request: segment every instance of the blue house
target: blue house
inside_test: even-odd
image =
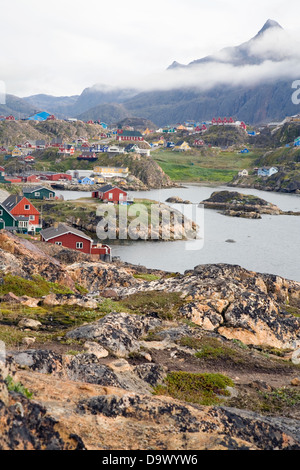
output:
[[[296,138],[294,142],[294,146],[300,146],[300,137]]]
[[[28,118],[28,120],[41,121],[46,121],[47,119],[50,115],[50,113],[45,112],[42,112],[38,113]]]
[[[269,177],[278,172],[278,168],[274,167],[261,167],[263,168],[259,168],[257,172],[258,176]]]
[[[88,177],[84,177],[83,179],[79,180],[79,183],[85,185],[93,185],[94,183],[94,181]]]

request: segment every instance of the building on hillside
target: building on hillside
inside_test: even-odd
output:
[[[204,141],[201,139],[195,139],[194,142],[194,146],[199,147],[204,146]]]
[[[274,174],[278,173],[278,168],[274,167],[261,167],[263,168],[258,168],[257,173],[258,176],[267,177],[269,177],[273,175]]]
[[[191,150],[191,148],[187,142],[183,141],[180,141],[176,143],[173,149],[173,151],[186,151]]]
[[[58,154],[70,155],[74,155],[75,151],[75,147],[71,145],[63,145],[59,146]]]
[[[36,233],[40,231],[42,227],[40,220],[40,213],[33,205],[25,196],[15,195],[10,195],[2,204],[6,211],[7,211],[18,220],[18,226],[22,227],[28,231],[28,233]]]
[[[46,180],[56,182],[67,182],[72,180],[72,178],[70,174],[64,173],[45,173],[40,175],[40,180]]]
[[[136,153],[142,155],[150,156],[151,155],[150,153],[151,147],[149,144],[149,148],[143,148],[138,144],[130,144],[125,147],[125,153]]]
[[[248,170],[244,169],[240,171],[239,170],[238,175],[240,177],[245,177],[249,175]]]
[[[110,202],[116,204],[120,204],[126,202],[127,202],[127,192],[115,186],[109,185],[105,185],[98,190],[93,192],[91,197],[99,199],[104,202]]]
[[[82,170],[79,169],[75,170],[68,170],[67,173],[71,178],[71,180],[79,180],[84,178],[85,177],[89,177],[89,178],[93,176],[93,171],[91,170]]]
[[[25,163],[31,163],[31,164],[35,162],[35,158],[31,155],[28,155],[23,158],[23,159]]]
[[[116,140],[121,141],[144,141],[144,138],[140,131],[131,131],[119,129],[118,131],[117,129]]]
[[[0,204],[0,230],[4,229],[15,232],[23,233],[27,232],[28,228],[29,218],[13,216],[5,207],[3,204]]]
[[[22,150],[18,148],[14,148],[16,149],[13,149],[12,153],[12,157],[21,157],[23,154]]]
[[[32,174],[27,176],[27,175],[23,178],[25,183],[39,183],[40,181],[40,176],[35,174]]]
[[[50,115],[50,113],[45,112],[41,112],[29,117],[28,120],[35,121],[46,121],[47,119]]]
[[[105,182],[105,178],[104,178],[100,176],[96,175],[95,174],[94,179],[95,184],[104,184]]]
[[[42,241],[75,250],[99,258],[104,261],[111,261],[111,248],[107,245],[95,242],[83,232],[64,224],[56,224],[58,225],[41,230],[40,235]]]
[[[93,179],[90,179],[92,178],[86,176],[86,177],[83,178],[78,180],[79,184],[86,185],[93,185],[94,183]]]
[[[87,161],[94,162],[98,160],[98,157],[95,152],[91,152],[87,151],[89,152],[84,152],[80,155],[77,158],[78,161]]]
[[[101,176],[105,178],[112,178],[116,177],[127,178],[129,174],[129,170],[128,167],[109,167],[95,166],[93,170],[93,174]]]
[[[5,183],[11,184],[15,184],[22,183],[22,178],[20,177],[13,176],[9,175],[5,175],[4,179],[5,181]]]
[[[297,137],[294,141],[294,146],[296,147],[300,146],[300,137]]]
[[[53,139],[52,138],[51,145],[50,143],[51,147],[53,147],[58,148],[63,146],[64,144],[63,139],[61,137],[57,137]]]
[[[52,200],[55,199],[55,191],[52,190],[44,186],[25,186],[27,187],[23,187],[23,192],[24,196],[28,199],[48,200]]]

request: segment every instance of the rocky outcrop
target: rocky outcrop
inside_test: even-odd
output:
[[[120,357],[126,356],[130,353],[139,349],[138,343],[137,343],[140,338],[161,324],[160,320],[150,315],[138,316],[125,313],[110,313],[98,321],[97,322],[82,326],[67,333],[67,337],[73,339],[80,339],[97,341],[102,346],[108,349]]]
[[[200,204],[204,206],[204,208],[219,210],[225,215],[229,216],[249,218],[256,219],[261,218],[260,215],[263,214],[279,215],[283,212],[276,206],[258,197],[250,195],[247,195],[232,191],[215,191],[208,199],[201,202]]]
[[[74,282],[65,270],[63,265],[56,259],[46,254],[36,245],[27,240],[16,236],[6,231],[0,232],[0,266],[3,274],[11,273],[14,275],[29,279],[34,275],[38,275],[51,282],[57,282],[72,289],[75,289]]]
[[[0,450],[45,450],[49,451],[66,450],[85,450],[85,447],[80,437],[73,433],[61,433],[57,427],[58,422],[47,414],[47,409],[40,404],[27,398],[21,392],[8,391],[6,383],[4,379],[7,377],[2,367],[0,367]]]
[[[117,288],[118,295],[125,296],[140,291],[152,291],[181,292],[184,303],[179,312],[182,317],[192,321],[208,331],[214,331],[227,338],[240,340],[246,344],[259,345],[267,345],[283,349],[296,349],[300,347],[300,318],[289,313],[285,309],[285,305],[294,305],[296,309],[300,307],[300,284],[275,276],[250,272],[238,266],[221,264],[217,265],[201,265],[181,276],[145,283],[129,288]]]
[[[167,203],[182,204],[190,204],[192,203],[188,200],[184,200],[181,198],[177,196],[171,196],[173,197],[169,197],[166,201]]]
[[[38,266],[45,271],[48,266],[53,280],[64,279],[69,285],[85,287],[86,294],[49,294],[37,300],[9,293],[1,299],[14,308],[13,323],[10,311],[2,317],[5,335],[8,323],[20,339],[16,347],[7,352],[7,362],[14,367],[13,378],[34,394],[31,400],[18,392],[9,390],[3,379],[11,372],[7,369],[0,376],[0,449],[22,449],[173,450],[268,450],[300,450],[299,419],[299,371],[298,366],[300,342],[300,284],[277,276],[252,272],[241,267],[224,264],[200,265],[182,274],[155,273],[154,281],[145,281],[140,274],[149,274],[147,268],[115,263],[92,262],[84,256],[71,257],[55,248],[52,257],[39,246],[17,240],[14,248],[14,237],[2,234],[2,255],[6,262],[4,269],[18,268],[25,278],[36,272],[36,266],[27,266],[30,257],[36,256]],[[175,398],[167,395],[166,384],[170,375],[177,373],[193,375],[225,373],[232,381],[226,396],[217,390],[222,401],[219,406],[190,404],[186,395]],[[46,315],[53,316],[56,308],[58,317],[66,309],[58,305],[66,305],[74,314],[74,320],[59,330],[47,329]],[[161,298],[169,299],[166,313],[160,307]],[[36,316],[27,313],[31,306],[40,310]],[[64,265],[59,258],[62,254],[68,262]],[[21,306],[26,305],[23,319]],[[74,305],[80,310],[77,318]]]

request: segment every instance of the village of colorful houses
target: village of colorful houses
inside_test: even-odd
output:
[[[53,200],[58,199],[52,186],[58,183],[64,185],[66,190],[70,184],[97,185],[95,189],[91,191],[91,196],[104,203],[123,204],[129,204],[128,193],[121,187],[131,175],[127,167],[102,166],[96,163],[101,153],[113,155],[132,153],[139,154],[151,158],[151,152],[163,147],[173,151],[184,152],[191,150],[191,145],[197,148],[205,146],[205,134],[211,126],[237,126],[250,135],[255,135],[255,131],[249,132],[245,123],[231,118],[218,118],[205,122],[197,123],[191,122],[159,129],[147,129],[140,131],[128,126],[120,128],[111,128],[103,122],[97,121],[88,121],[87,124],[99,124],[99,142],[91,142],[85,137],[81,137],[72,142],[66,142],[60,137],[50,140],[26,140],[9,149],[0,143],[0,153],[3,157],[4,166],[0,167],[0,183],[8,185],[19,184],[23,185],[22,194],[8,196],[0,205],[0,230],[5,229],[13,232],[38,236],[44,242],[73,249],[107,261],[111,260],[112,255],[111,248],[107,245],[95,242],[83,232],[64,224],[57,224],[53,227],[43,228],[42,224],[41,215],[34,205],[34,200]],[[56,149],[58,155],[72,156],[79,161],[88,161],[96,164],[92,170],[69,170],[64,173],[41,171],[37,172],[32,169],[35,159],[34,152],[49,148]],[[6,174],[5,161],[10,161],[16,159],[25,162],[23,174]],[[43,112],[28,118],[28,120],[43,121],[56,120],[55,116]],[[277,172],[277,168],[257,168],[258,175],[269,176]],[[177,132],[181,137],[187,135],[194,136],[193,144],[189,144],[181,138],[176,141]],[[0,120],[16,121],[14,116],[0,116]],[[239,176],[247,176],[247,170],[241,170]],[[295,146],[300,145],[300,137],[293,142]],[[247,153],[249,149],[243,148],[239,153]],[[159,137],[150,139],[151,135]]]

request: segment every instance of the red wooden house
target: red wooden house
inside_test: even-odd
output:
[[[7,116],[5,119],[8,121],[15,121],[15,117],[11,115]]]
[[[89,254],[106,261],[111,261],[111,249],[108,245],[104,245],[100,243],[96,243],[89,237],[84,233],[72,227],[68,226],[64,224],[57,224],[59,225],[45,229],[40,232],[41,239],[42,241],[82,252],[82,253]]]
[[[31,183],[40,182],[40,181],[39,177],[40,176],[32,174],[34,175],[30,175],[24,178],[24,181],[29,183],[29,182]]]
[[[55,174],[44,174],[40,176],[40,179],[51,181],[63,181],[67,180],[70,181],[72,180],[72,176],[68,174],[64,173],[59,173]]]
[[[116,140],[121,141],[144,141],[144,138],[142,134],[138,131],[131,131],[119,129],[117,132]]]
[[[42,227],[40,221],[40,213],[26,197],[18,195],[10,195],[2,204],[7,211],[17,219],[23,222],[28,229],[28,232],[39,232]]]
[[[127,201],[127,192],[117,187],[113,187],[112,185],[105,185],[98,190],[93,192],[92,195],[93,198],[97,198],[105,202],[111,202],[115,204],[122,203]]]

